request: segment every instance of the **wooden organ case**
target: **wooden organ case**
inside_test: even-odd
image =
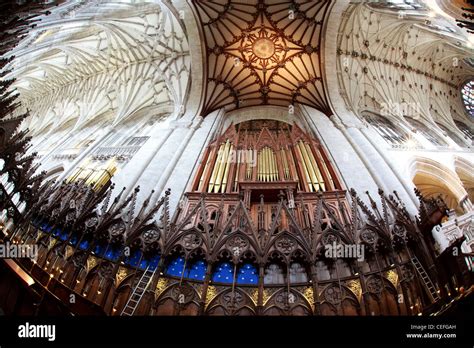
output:
[[[326,153],[317,139],[302,130],[299,126],[272,120],[252,120],[230,126],[207,147],[192,184],[192,188],[181,205],[180,217],[181,221],[204,195],[211,225],[215,228],[222,227],[213,225],[217,210],[229,217],[241,199],[248,210],[249,216],[259,231],[270,230],[277,214],[278,200],[286,199],[300,226],[309,226],[312,222],[312,216],[319,196],[323,195],[326,201],[333,201],[335,214],[341,211],[335,207],[341,204],[345,204],[345,193]],[[289,221],[281,214],[274,233],[289,228]]]

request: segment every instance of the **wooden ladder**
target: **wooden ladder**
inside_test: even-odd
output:
[[[440,297],[433,283],[429,277],[427,273],[420,262],[419,261],[415,255],[414,257],[413,255],[412,262],[421,278],[423,280],[423,284],[425,288],[429,293],[433,302],[437,302],[440,298]]]
[[[140,279],[128,300],[124,308],[121,313],[121,316],[132,316],[137,308],[151,281],[156,271],[157,267],[152,271],[148,266],[143,274]]]

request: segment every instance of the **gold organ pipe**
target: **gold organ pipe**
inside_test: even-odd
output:
[[[224,144],[221,144],[218,151],[218,155],[216,160],[214,163],[214,165],[210,180],[209,179],[208,192],[212,192],[214,187],[214,184],[219,167],[219,164],[223,155],[223,150]]]
[[[80,167],[78,167],[74,173],[69,177],[68,182],[78,181],[80,179],[85,177],[86,172],[84,173],[83,173],[87,168],[90,163],[90,159],[89,157],[81,163]]]
[[[227,139],[224,149],[223,155],[220,162],[219,167],[218,173],[216,179],[214,187],[214,193],[218,193],[221,187],[221,185],[226,164],[228,156],[229,149],[230,143]]]
[[[273,181],[272,176],[272,151],[271,149],[267,147],[267,151],[268,169],[268,181]]]
[[[258,175],[257,179],[263,181],[264,165],[264,154],[263,149],[259,152],[258,159],[258,170],[257,175]]]
[[[68,183],[72,182],[77,180],[77,178],[83,169],[82,167],[78,167],[73,173],[67,180]]]
[[[257,171],[257,180],[261,180],[261,174],[263,166],[262,162],[263,160],[262,154],[260,151],[258,154]]]
[[[288,179],[289,177],[289,171],[288,158],[287,160],[285,149],[282,148],[280,151],[283,165],[283,174],[285,179]]]
[[[79,178],[81,181],[81,179],[85,181],[87,183],[89,183],[90,178],[94,176],[95,174],[95,173],[94,169],[88,168],[85,169],[85,170],[81,172],[81,174]]]
[[[272,149],[269,149],[269,153],[271,177],[271,181],[276,181],[275,164],[275,158],[274,153]]]
[[[314,191],[309,174],[307,167],[302,155],[301,150],[298,143],[296,147],[295,148],[299,155],[301,159],[301,164],[303,167],[303,171],[306,177],[306,180],[308,184],[311,193],[312,192]]]
[[[117,169],[115,162],[115,160],[113,160],[104,172],[103,177],[100,183],[99,189],[106,185],[111,179],[115,173],[116,173]]]
[[[93,178],[91,182],[94,182],[94,189],[97,190],[106,185],[108,181],[109,181],[116,171],[117,169],[115,162],[115,157],[114,157],[107,163],[105,169],[101,169],[103,170],[97,172],[96,176]]]
[[[86,184],[90,184],[92,181],[92,180],[96,175],[96,170],[91,168],[85,168],[87,169],[82,172],[83,173],[85,174],[83,176],[81,175],[80,179],[84,179]]]
[[[90,183],[95,185],[97,183],[100,181],[104,173],[105,169],[97,169],[94,174],[91,178]]]
[[[211,160],[214,154],[214,151],[209,151],[209,152],[206,163],[201,176],[198,187],[198,191],[202,191],[203,190],[204,180],[206,178],[209,168]]]
[[[265,180],[266,182],[270,181],[270,166],[269,155],[268,148],[265,148]]]
[[[270,170],[270,181],[275,181],[275,168],[273,167],[274,163],[273,162],[274,158],[273,157],[273,153],[272,149],[268,149],[268,162],[270,162],[270,167],[269,172]]]
[[[324,191],[326,191],[325,186],[324,180],[319,167],[317,164],[316,159],[315,159],[312,151],[309,144],[305,144],[305,146],[309,156],[312,163],[313,168],[317,176],[319,183],[320,188]]]
[[[300,146],[309,171],[310,177],[311,175],[311,180],[316,191],[319,191],[319,184],[318,179],[310,159],[309,155],[306,150],[305,144],[301,141],[300,140],[299,145]]]
[[[221,192],[224,193],[225,193],[226,187],[227,187],[228,175],[231,164],[230,161],[231,158],[230,155],[232,153],[233,149],[233,145],[231,144],[227,155],[226,164],[225,162],[224,176],[222,181]]]
[[[328,179],[328,184],[333,191],[335,188],[334,182],[332,177],[330,173],[326,163],[319,150],[317,150],[317,154],[319,159],[322,164],[323,170],[329,180]]]
[[[98,190],[106,184],[110,179],[112,175],[112,173],[108,173],[108,171],[105,171],[105,169],[97,183],[94,187],[95,190]]]
[[[263,148],[262,151],[262,181],[266,181],[266,157],[265,148]]]
[[[235,175],[233,191],[237,191],[238,182],[239,178],[240,166],[240,153],[242,152],[238,151],[237,152],[237,161],[235,171]]]
[[[264,163],[263,154],[263,150],[261,150],[258,155],[258,164],[257,179],[263,181],[263,171]]]
[[[246,179],[249,180],[251,180],[252,176],[252,169],[251,164],[248,160],[247,162],[246,175]],[[257,156],[258,163],[257,164],[257,171],[259,167],[258,164],[260,161],[260,156]]]
[[[274,172],[274,179],[275,181],[279,179],[278,167],[276,154],[272,149],[272,156]]]
[[[100,189],[103,185],[105,185],[108,180],[107,178],[108,174],[106,170],[103,170],[100,175],[97,179],[96,181],[93,189],[96,190]]]
[[[101,182],[103,178],[105,171],[105,169],[103,169],[101,170],[96,172],[93,179],[89,182],[92,184],[94,184],[93,188],[96,189]]]
[[[290,175],[292,171],[293,173],[293,180],[298,181],[298,185],[300,185],[299,182],[299,178],[297,168],[295,161],[294,155],[290,148],[286,148],[285,151],[287,156],[286,158],[288,161],[290,171]]]

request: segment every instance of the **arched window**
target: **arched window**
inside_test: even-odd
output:
[[[468,113],[471,117],[474,117],[474,80],[472,80],[468,82],[462,87],[461,93],[464,104],[465,107]]]
[[[465,142],[456,134],[448,128],[442,124],[437,122],[436,124],[457,144],[462,147],[466,146],[465,145]]]
[[[441,139],[429,129],[426,125],[419,121],[407,116],[405,116],[411,125],[416,131],[417,132],[423,136],[433,144],[437,146],[447,146],[447,143],[445,142]]]
[[[454,121],[459,130],[469,139],[472,141],[474,141],[474,131],[472,131],[470,127],[469,127],[464,123],[460,121]]]
[[[380,136],[386,140],[389,144],[396,145],[405,145],[408,140],[408,134],[396,126],[390,121],[386,118],[372,113],[365,112],[363,115],[365,120],[375,129]]]

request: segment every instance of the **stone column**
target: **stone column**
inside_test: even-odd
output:
[[[412,188],[414,185],[410,185],[407,180],[403,178],[398,170],[392,163],[388,158],[383,150],[379,149],[379,146],[377,146],[370,135],[367,131],[367,129],[363,127],[361,130],[361,132],[365,138],[371,145],[373,148],[379,155],[390,169],[393,173],[416,208],[418,202],[416,197]]]
[[[155,192],[151,199],[151,205],[154,205],[158,200],[161,194],[165,187],[165,185],[174,169],[178,161],[181,157],[185,149],[188,145],[197,128],[199,127],[203,119],[203,118],[199,116],[194,119],[194,121],[189,125],[189,129],[185,137],[182,141],[179,146],[176,150],[171,160],[166,167],[164,171],[159,178],[160,178],[158,182],[154,187]]]
[[[121,172],[119,172],[114,181],[116,183],[115,194],[118,194],[122,189],[122,187],[127,187],[122,196],[123,201],[137,185],[140,178],[149,166],[152,161],[156,160],[159,152],[163,145],[169,138],[175,129],[175,125],[168,125],[167,128],[161,129],[155,129],[154,133],[134,156]]]
[[[362,162],[377,186],[385,191],[388,191],[379,176],[379,175],[370,161],[367,157],[364,151],[359,145],[362,141],[360,131],[354,126],[350,125],[349,127],[341,122],[340,118],[336,115],[334,115],[330,118],[336,128],[340,130],[353,149],[356,153],[359,158]]]

